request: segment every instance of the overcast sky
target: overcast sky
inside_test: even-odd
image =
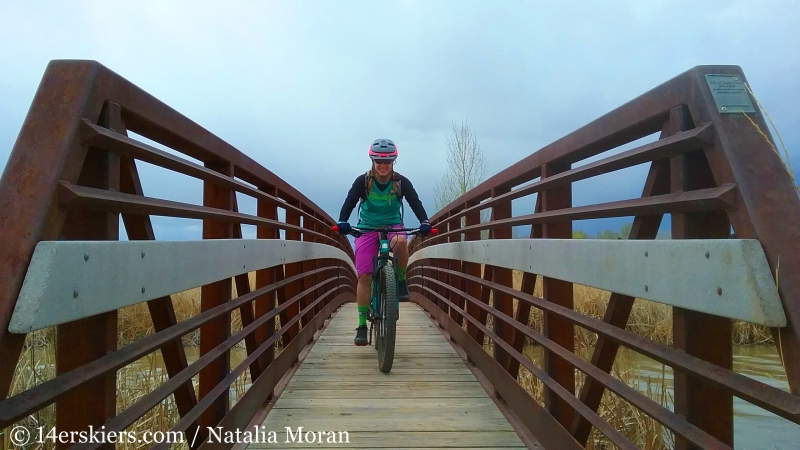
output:
[[[286,180],[336,218],[346,192],[355,177],[369,167],[366,151],[373,138],[393,138],[401,152],[395,169],[412,179],[430,215],[434,215],[433,187],[445,172],[446,138],[453,121],[467,120],[488,159],[488,176],[697,64],[740,64],[800,168],[800,27],[796,26],[800,8],[798,1],[634,1],[621,2],[464,2],[298,2],[83,2],[1,1],[0,8],[0,162],[4,167],[47,63],[54,59],[90,59],[99,61],[228,142]],[[576,184],[574,202],[605,201],[640,196],[646,167],[629,170],[619,183]],[[142,168],[146,195],[196,203],[201,201],[200,183],[177,178],[170,186],[156,169]],[[198,221],[157,221],[156,234],[161,239],[199,238]],[[515,214],[529,213],[533,205],[515,202]],[[607,225],[585,223],[578,225],[594,233]],[[253,203],[244,202],[243,212],[254,212]]]

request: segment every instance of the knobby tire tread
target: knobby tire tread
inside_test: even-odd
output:
[[[393,359],[395,351],[396,333],[396,321],[399,316],[397,296],[397,291],[396,278],[394,268],[390,265],[386,265],[381,269],[380,290],[380,304],[381,312],[384,318],[378,322],[379,329],[377,335],[377,343],[379,366],[379,370],[384,373],[390,372],[393,364]]]

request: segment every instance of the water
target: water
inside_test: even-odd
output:
[[[126,367],[127,370],[146,374],[150,377],[156,379],[166,378],[163,360],[161,352],[155,352],[147,356],[136,361]],[[249,369],[244,369],[245,379],[244,383],[235,384],[239,389],[230,389],[230,404],[233,405],[238,401],[238,396],[246,391],[251,385]],[[230,350],[230,365],[231,369],[236,368],[247,356],[246,349],[235,347]],[[187,363],[190,364],[197,360],[200,356],[199,347],[184,347]]]
[[[800,449],[800,426],[734,396],[734,446],[738,449]],[[769,385],[788,392],[789,388],[783,367],[774,346],[734,346],[734,371]],[[632,367],[640,378],[640,388],[645,389],[648,376],[657,384],[661,384],[662,376],[670,400],[673,392],[673,374],[670,368],[630,350],[623,348],[618,358],[621,367]],[[672,404],[667,404],[672,410]]]

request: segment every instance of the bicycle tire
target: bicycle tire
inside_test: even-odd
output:
[[[380,290],[379,294],[380,312],[380,318],[378,322],[376,341],[376,345],[378,353],[379,370],[384,373],[390,372],[393,364],[393,359],[395,351],[396,335],[396,324],[398,316],[398,310],[399,306],[397,296],[397,289],[394,269],[391,265],[387,265],[382,268],[380,275]]]

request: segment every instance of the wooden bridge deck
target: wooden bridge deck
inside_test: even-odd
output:
[[[383,374],[378,370],[376,350],[372,346],[358,347],[353,345],[357,316],[355,304],[350,303],[342,307],[314,345],[262,423],[264,433],[275,432],[277,443],[250,444],[249,448],[412,448],[416,449],[453,448],[522,449],[527,448],[492,399],[487,394],[468,367],[422,309],[412,303],[402,303],[395,360],[391,373]],[[308,431],[334,431],[337,444],[327,443],[330,434],[316,434],[315,438],[323,437],[324,444],[294,441],[298,427],[303,427],[303,435]],[[339,431],[348,431],[349,443],[339,443]],[[286,427],[294,433],[288,437]]]

